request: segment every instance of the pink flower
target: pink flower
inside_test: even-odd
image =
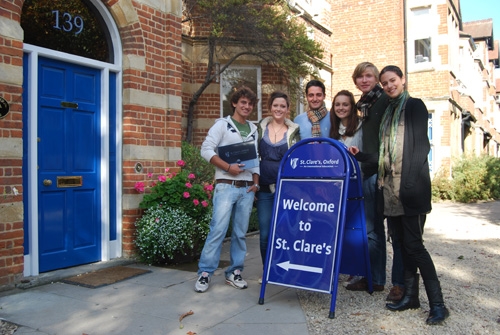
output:
[[[157,183],[155,181],[151,183],[151,187],[157,186],[156,185]]]
[[[153,174],[154,173],[149,172],[147,175],[148,178],[152,178]]]
[[[135,190],[140,193],[143,193],[145,189],[145,186],[143,182],[136,182],[134,188],[135,186]]]
[[[166,177],[164,175],[160,175],[159,177],[158,175],[158,181],[163,182],[167,181],[166,180]]]
[[[192,188],[192,184],[188,182],[184,185],[188,188]]]
[[[170,168],[165,168],[165,173],[169,172]]]
[[[188,179],[194,179],[195,177],[196,176],[192,173],[191,172],[188,176]]]
[[[207,191],[211,191],[209,192],[213,191],[213,186],[212,184],[208,184],[204,186],[204,190]]]
[[[185,162],[183,160],[179,160],[178,162],[177,160],[177,164],[180,168],[181,167],[185,166]]]
[[[194,199],[193,202],[195,206],[198,206],[199,204],[200,203],[198,199]]]
[[[207,201],[203,200],[201,203],[203,207],[207,207],[208,205]]]
[[[184,192],[183,195],[184,198],[189,198],[190,196],[189,192]]]
[[[156,223],[157,223],[161,220],[158,218],[155,219]]]

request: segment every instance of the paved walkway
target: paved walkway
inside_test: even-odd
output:
[[[127,265],[153,271],[118,283],[95,289],[92,289],[58,282],[60,279],[111,265],[123,265],[124,261],[115,261],[56,271],[41,275],[37,284],[47,284],[22,290],[18,289],[12,291],[0,293],[0,318],[20,325],[15,334],[28,334],[32,335],[53,334],[75,335],[114,334],[128,335],[147,334],[190,334],[189,332],[204,335],[304,334],[308,333],[305,316],[300,306],[295,289],[270,284],[266,285],[265,304],[258,305],[261,285],[257,282],[262,273],[258,235],[251,235],[247,238],[248,250],[243,276],[249,285],[249,289],[239,290],[225,284],[223,269],[218,269],[212,279],[210,289],[204,293],[194,293],[194,283],[197,278],[195,265],[183,270],[157,267],[149,267],[139,264]],[[228,243],[224,243],[222,258],[224,265],[229,261]],[[191,310],[195,313],[182,319],[182,327],[178,317]]]

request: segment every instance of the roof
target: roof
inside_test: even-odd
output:
[[[463,31],[472,36],[476,40],[487,38],[493,36],[493,19],[489,18],[490,19],[485,19],[476,21],[466,22],[463,23]]]

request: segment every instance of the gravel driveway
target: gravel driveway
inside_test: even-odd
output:
[[[398,312],[392,312],[385,309],[385,300],[391,285],[386,286],[385,292],[375,292],[371,295],[366,292],[353,292],[345,289],[347,276],[340,275],[334,320],[328,318],[332,295],[304,290],[297,290],[308,324],[310,334],[420,334],[451,334],[456,335],[467,334],[500,334],[500,201],[472,204],[462,204],[446,202],[433,204],[433,210],[427,219],[424,236],[425,244],[433,259],[442,285],[445,302],[450,311],[450,316],[443,326],[427,326],[425,322],[429,309],[423,283],[420,284],[421,309]],[[390,266],[392,262],[392,247],[388,244],[387,276],[390,280]]]

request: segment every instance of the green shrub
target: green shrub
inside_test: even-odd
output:
[[[210,214],[206,214],[196,222],[181,209],[173,209],[162,204],[157,204],[152,207],[147,209],[142,217],[136,221],[136,233],[135,244],[138,250],[140,260],[148,264],[177,263],[181,260],[190,261],[194,260],[200,253],[209,230]]]
[[[210,201],[213,185],[209,184],[203,185],[195,182],[196,178],[195,174],[188,172],[184,169],[176,173],[170,173],[167,168],[165,175],[158,176],[158,181],[153,182],[150,193],[145,194],[138,207],[146,209],[153,207],[161,203],[170,208],[183,210],[187,214],[196,220],[200,217],[202,217],[211,211]],[[184,163],[182,160],[177,162],[179,166],[184,167]]]
[[[500,159],[485,155],[480,157],[470,156],[464,156],[454,161],[452,169],[452,179],[448,178],[445,173],[439,172],[434,178],[432,184],[433,201],[440,199],[445,200],[450,200],[464,203],[477,202],[475,201],[498,199],[500,198]]]
[[[182,159],[185,163],[185,169],[195,174],[196,176],[195,182],[198,183],[203,184],[207,183],[212,184],[214,180],[215,168],[214,166],[201,157],[200,149],[193,145],[189,143],[184,141],[182,144]]]
[[[136,182],[135,189],[141,193],[145,193],[139,207],[145,209],[144,215],[136,221],[136,236],[135,243],[141,260],[147,263],[179,263],[192,260],[200,251],[206,238],[212,213],[212,206],[211,202],[213,185],[208,183],[201,184],[194,173],[186,171],[184,160],[178,160],[177,165],[182,169],[177,172],[172,172],[167,168],[164,173],[153,179],[152,173],[147,176],[153,180],[150,187],[146,187],[143,182]]]
[[[493,199],[500,199],[500,159],[492,157],[488,157],[486,161],[486,166],[487,172],[486,177],[484,181],[486,186],[490,191],[490,197]]]
[[[466,203],[473,202],[479,200],[484,200],[488,199],[488,191],[483,182],[486,175],[486,170],[484,158],[464,157],[455,162],[452,172],[452,176],[454,185],[454,200],[459,202]]]
[[[432,201],[447,200],[451,200],[453,196],[453,181],[449,178],[445,169],[440,169],[433,178],[432,183]]]

